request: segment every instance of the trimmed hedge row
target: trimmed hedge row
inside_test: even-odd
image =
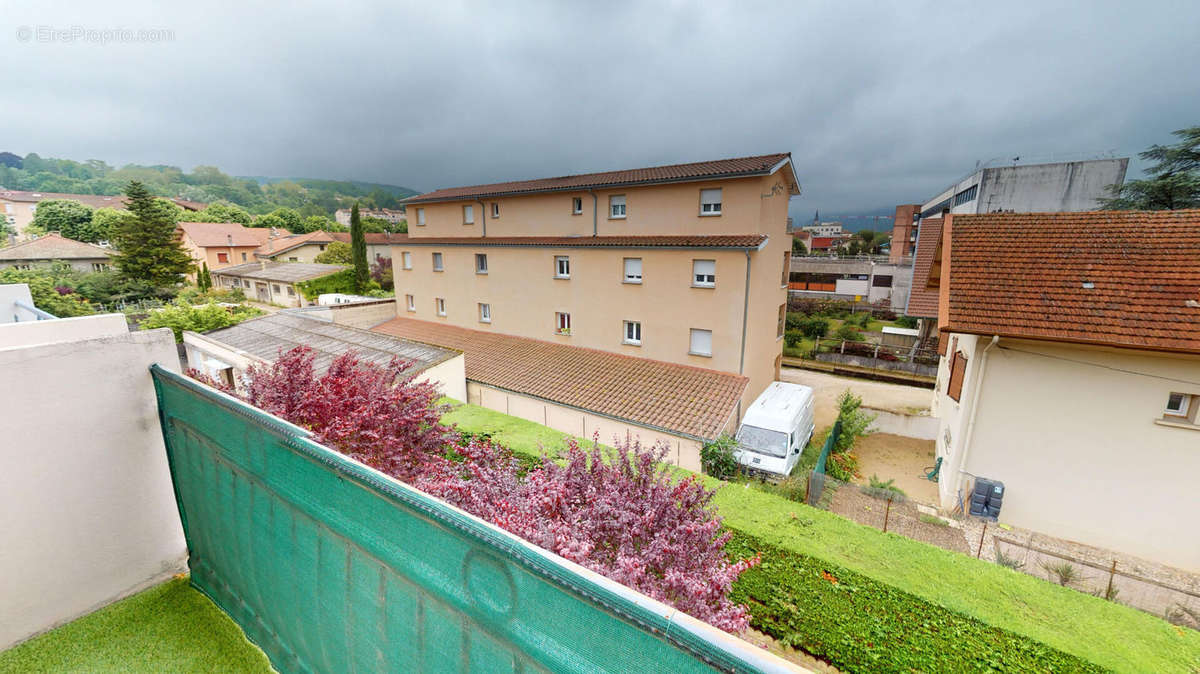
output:
[[[745,572],[733,586],[732,600],[748,606],[753,627],[790,646],[798,647],[848,672],[998,672],[1104,672],[1103,668],[1023,636],[988,625],[976,619],[949,610],[891,586],[809,556],[778,548],[737,530],[731,530],[732,536],[725,550],[734,559],[763,555],[761,564]]]

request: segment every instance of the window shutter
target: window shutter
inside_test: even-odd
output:
[[[690,351],[695,354],[711,355],[712,351],[712,333],[710,330],[696,329],[692,329],[690,339]]]
[[[694,271],[697,276],[715,276],[715,260],[694,260]]]
[[[957,402],[960,401],[967,360],[966,356],[955,350],[951,367],[951,373],[947,393],[949,397]]]
[[[638,258],[624,258],[624,275],[627,280],[642,280],[642,259]]]

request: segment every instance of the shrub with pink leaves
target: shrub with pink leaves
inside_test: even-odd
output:
[[[758,558],[730,563],[723,549],[730,535],[720,532],[721,521],[711,503],[713,494],[691,477],[674,482],[665,470],[666,445],[645,446],[635,440],[616,444],[614,455],[605,457],[597,440],[586,450],[571,440],[562,464],[546,459],[526,472],[510,451],[486,438],[461,436],[439,423],[436,387],[404,375],[410,365],[395,359],[386,368],[359,360],[352,352],[339,357],[322,376],[315,375],[313,350],[300,346],[281,355],[273,364],[252,368],[245,383],[247,402],[312,431],[315,440],[413,485],[533,543],[727,631],[740,632],[748,626],[746,608],[729,600],[730,587],[742,572],[758,563]],[[216,386],[195,370],[188,373]]]

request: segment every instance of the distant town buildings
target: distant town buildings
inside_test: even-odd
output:
[[[403,206],[399,209],[360,209],[360,217],[370,217],[385,220],[393,224],[398,224],[406,219],[406,214]],[[335,219],[337,223],[349,227],[351,218],[351,208],[338,209],[335,213]]]
[[[0,204],[3,208],[6,222],[16,230],[19,237],[24,237],[26,227],[33,221],[38,203],[48,200],[70,200],[79,202],[93,208],[113,208],[119,210],[126,210],[125,197],[121,195],[99,195],[41,192],[7,190],[0,192]],[[206,204],[188,200],[173,198],[169,200],[187,211],[198,211],[203,209]]]

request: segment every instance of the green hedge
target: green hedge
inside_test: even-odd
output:
[[[312,301],[317,299],[321,294],[334,293],[356,294],[353,268],[348,268],[341,271],[311,280],[297,283],[296,285],[307,300]],[[373,281],[369,281],[366,289],[364,289],[363,295],[380,289],[379,284]]]
[[[822,560],[777,548],[736,530],[725,549],[734,560],[762,554],[761,564],[745,572],[733,586],[732,599],[749,607],[752,626],[789,646],[798,647],[847,671],[882,672],[985,672],[1002,671],[1025,672],[1103,672],[1103,668],[1029,639],[922,600],[918,597]]]

